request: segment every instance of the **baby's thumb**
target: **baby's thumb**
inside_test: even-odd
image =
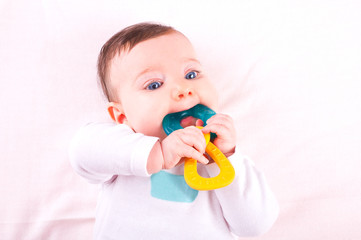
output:
[[[196,126],[203,126],[204,122],[200,119],[197,119],[196,122]]]

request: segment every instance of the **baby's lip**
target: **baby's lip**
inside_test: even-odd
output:
[[[184,128],[191,126],[196,126],[196,122],[198,119],[192,116],[189,116],[184,118],[180,121],[180,125]]]

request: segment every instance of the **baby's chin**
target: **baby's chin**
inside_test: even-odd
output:
[[[160,141],[164,140],[167,136],[165,132],[162,130],[163,131],[159,134],[158,134],[155,136],[153,137],[158,137]]]
[[[128,123],[127,125],[136,133],[140,133],[146,135],[144,136],[156,137],[162,140],[167,136],[162,127],[161,127],[156,130],[154,129],[158,127],[136,128],[135,128],[131,126],[130,127]]]

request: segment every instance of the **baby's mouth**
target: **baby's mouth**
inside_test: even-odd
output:
[[[203,105],[199,104],[198,104],[193,107],[187,110],[167,114],[163,119],[162,124],[163,129],[166,134],[168,135],[177,130],[180,129],[191,126],[204,126],[205,122],[203,121],[206,121],[211,117],[216,114],[213,110]]]
[[[192,116],[189,116],[184,118],[180,121],[180,125],[184,128],[191,126],[195,126],[196,124],[197,118],[196,118]]]
[[[192,116],[189,116],[184,118],[180,121],[180,125],[184,128],[191,126],[197,126],[197,120],[198,122],[198,126],[203,125],[203,124],[202,120],[199,119]]]

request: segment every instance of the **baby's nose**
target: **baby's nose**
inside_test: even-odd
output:
[[[182,87],[178,87],[174,89],[173,88],[172,95],[175,100],[181,100],[188,97],[194,96],[195,92],[193,88],[189,87],[185,87],[181,88]]]

